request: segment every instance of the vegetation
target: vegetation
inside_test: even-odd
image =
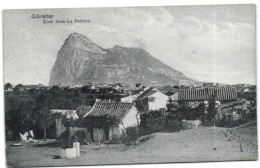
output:
[[[19,137],[19,132],[24,131],[25,131],[32,128],[36,123],[35,116],[35,111],[36,103],[34,99],[28,94],[12,94],[5,97],[5,115],[6,135],[16,139]]]
[[[250,101],[256,102],[256,91],[248,92],[244,92],[240,91],[242,92],[238,92],[238,96],[237,94],[238,98],[242,98],[247,100]]]
[[[12,83],[6,83],[4,86],[4,90],[12,89],[14,87],[10,84]]]
[[[46,129],[51,127],[54,123],[54,120],[50,114],[50,109],[76,109],[81,106],[92,106],[95,102],[96,95],[89,92],[85,90],[83,94],[80,89],[74,88],[61,88],[57,86],[54,86],[50,88],[28,89],[23,90],[18,88],[25,87],[19,83],[15,88],[13,92],[5,92],[5,118],[6,138],[11,140],[12,139],[14,140],[19,138],[19,132],[24,132],[33,129],[44,129],[44,136],[46,139]],[[109,96],[107,90],[103,88],[103,91],[99,94],[104,97]],[[6,84],[6,88],[10,88],[12,84]],[[82,113],[80,113],[79,117],[83,117]],[[82,123],[77,123],[79,127]]]
[[[113,99],[117,101],[120,99],[120,92],[112,88],[100,88],[98,91],[87,86],[80,88],[71,88],[67,87],[63,88],[57,86],[34,89],[22,89],[26,87],[20,84],[19,84],[14,87],[9,83],[5,84],[5,90],[14,88],[12,92],[6,91],[5,94],[5,124],[7,139],[19,139],[19,132],[24,132],[33,129],[39,129],[44,130],[44,139],[47,135],[46,130],[54,125],[54,120],[50,114],[50,109],[77,109],[79,117],[82,119],[88,107],[94,105],[96,98],[105,99]],[[216,107],[216,100],[215,96],[212,96],[209,101],[209,106],[206,110],[204,103],[197,104],[195,107],[191,107],[188,102],[181,102],[175,103],[170,100],[167,106],[167,114],[157,111],[149,111],[148,104],[148,98],[139,99],[135,102],[141,118],[141,123],[139,127],[134,129],[132,128],[128,130],[131,140],[144,135],[159,131],[178,131],[182,129],[182,119],[193,120],[200,119],[204,125],[212,125],[215,123],[215,116],[217,112]],[[241,119],[231,122],[230,118],[224,117],[219,121],[216,121],[217,126],[231,127],[250,121],[256,118],[256,92],[239,92],[237,97],[245,99],[250,101],[251,105],[249,108],[250,114],[248,115],[244,115]],[[87,123],[98,128],[105,127],[110,124],[117,123],[117,119],[105,116],[101,118],[88,121]],[[68,128],[72,125],[82,127],[80,126],[85,126],[83,119],[75,123],[65,120],[64,125]],[[136,134],[133,130],[137,130]],[[80,111],[79,107],[82,107]]]

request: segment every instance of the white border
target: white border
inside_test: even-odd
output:
[[[64,0],[46,0],[42,1],[30,0],[0,0],[1,15],[0,19],[1,25],[1,31],[0,38],[1,36],[0,45],[0,52],[3,53],[3,36],[2,9],[18,9],[41,8],[73,8],[96,7],[113,7],[136,6],[156,6],[191,5],[199,5],[222,4],[256,4],[258,9],[260,3],[256,0],[217,0],[180,0],[162,0],[158,1],[154,0],[130,0],[126,1],[118,0]],[[256,167],[260,167],[260,161],[245,161],[243,162],[217,162],[197,163],[165,164],[155,165],[157,164],[139,165],[130,165],[108,166],[98,166],[99,168],[108,167],[137,167],[150,168],[161,167],[168,168],[173,166],[187,168],[185,167],[202,168],[206,168],[210,167],[214,168],[219,167],[234,167],[238,168],[247,167],[253,168]],[[0,125],[0,167],[6,167],[5,158],[5,150],[4,127],[4,109],[3,86],[3,82],[0,82]],[[0,64],[0,78],[3,79],[3,57]],[[259,22],[259,18],[257,17],[257,28]],[[259,73],[257,73],[257,79],[259,79]],[[259,39],[259,36],[257,32],[257,39]],[[257,64],[259,64],[259,59],[257,59]],[[259,13],[257,8],[257,16]],[[258,95],[260,93],[258,89]],[[259,134],[259,128],[258,130],[258,136]],[[259,115],[258,120],[259,122]]]

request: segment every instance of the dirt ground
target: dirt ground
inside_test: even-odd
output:
[[[86,145],[81,146],[81,155],[79,158],[71,159],[61,159],[58,157],[60,148],[46,143],[52,141],[43,142],[35,144],[25,144],[19,147],[10,146],[12,142],[7,142],[6,152],[8,165],[11,167],[46,166],[57,166],[80,165],[113,164],[155,163],[170,162],[188,162],[211,161],[247,160],[257,160],[257,138],[256,123],[252,123],[247,125],[235,128],[204,127],[172,133],[153,133],[154,137],[151,139],[135,146],[126,146],[121,144],[117,145],[110,145],[106,149],[104,145],[101,149],[98,149],[98,145],[94,144]]]

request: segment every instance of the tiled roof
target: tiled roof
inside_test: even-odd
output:
[[[151,88],[150,88],[146,90],[140,95],[139,94],[139,98],[144,98],[148,97],[153,94],[157,92],[158,92],[158,90],[153,88],[152,86]]]
[[[84,117],[100,117],[104,116],[114,118],[116,118],[120,123],[122,120],[129,111],[134,105],[133,103],[95,103],[95,104],[92,108]]]
[[[215,93],[216,99],[217,100],[236,100],[237,98],[237,92],[235,88],[227,87],[218,87],[216,88],[210,88],[192,89],[182,89],[178,90],[178,100],[191,101],[198,101],[209,100]]]

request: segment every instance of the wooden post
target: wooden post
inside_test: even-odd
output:
[[[241,141],[241,139],[239,140],[240,144],[240,152],[243,152]]]
[[[97,128],[97,135],[99,147],[100,150],[100,141],[99,132],[99,128]]]
[[[44,129],[44,140],[46,140],[46,126]]]
[[[68,147],[70,148],[70,143],[71,139],[70,132],[70,126],[68,129],[68,133],[69,143]]]
[[[68,146],[70,149],[70,131],[69,129],[68,136]]]

